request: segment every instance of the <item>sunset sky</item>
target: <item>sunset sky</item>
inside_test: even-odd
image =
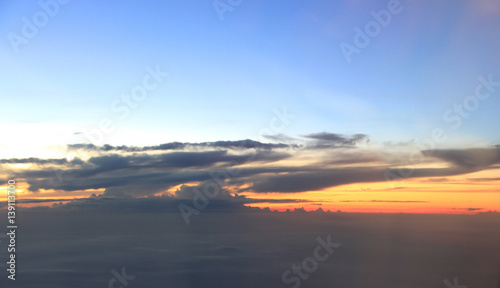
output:
[[[0,2],[0,165],[0,288],[102,287],[237,288],[345,288],[500,287],[500,0],[430,1],[406,0],[267,0],[140,1],[136,0],[8,0]]]
[[[249,206],[282,210],[298,208],[353,212],[474,213],[500,209],[500,138],[498,130],[500,104],[499,35],[494,28],[500,24],[500,4],[492,0],[457,2],[386,1],[242,2],[226,11],[209,1],[156,1],[147,5],[134,1],[72,1],[47,7],[34,1],[7,1],[0,4],[1,27],[0,60],[2,64],[0,92],[5,101],[0,123],[3,133],[0,149],[1,182],[14,179],[18,182],[19,196],[27,206],[44,205],[94,194],[114,197],[179,196],[188,187],[203,186],[211,179],[208,175],[232,167],[240,172],[225,180],[223,189],[228,197],[244,196]],[[347,55],[341,45],[350,45],[358,51]],[[369,31],[370,23],[378,25],[379,30]],[[385,25],[375,24],[380,16]],[[251,145],[240,146],[246,138]],[[368,45],[356,45],[368,39]],[[255,154],[255,161],[246,159]]]

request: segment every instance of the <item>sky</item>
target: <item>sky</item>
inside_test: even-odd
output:
[[[187,266],[172,275],[173,286],[200,287],[200,283],[183,278],[193,269],[208,273],[213,256],[238,263],[250,257],[245,267],[251,271],[258,261],[239,249],[248,234],[264,235],[282,220],[283,231],[290,234],[295,220],[304,218],[301,228],[329,218],[332,222],[313,231],[304,228],[291,243],[314,246],[315,239],[330,230],[357,236],[339,236],[338,241],[360,244],[332,265],[345,272],[339,281],[320,277],[306,285],[333,284],[351,288],[368,284],[367,280],[354,281],[360,271],[375,268],[374,257],[391,249],[385,237],[403,248],[415,234],[411,227],[423,228],[423,251],[445,251],[446,264],[454,261],[453,257],[465,245],[482,246],[475,258],[499,247],[470,236],[470,232],[485,235],[497,228],[500,205],[500,139],[498,131],[500,103],[500,2],[493,0],[462,1],[362,0],[328,1],[256,1],[234,0],[187,1],[156,1],[26,0],[0,3],[0,95],[3,104],[0,116],[0,211],[7,212],[9,183],[15,180],[16,202],[27,222],[26,264],[19,267],[31,281],[56,274],[59,282],[44,285],[69,285],[71,276],[87,275],[96,269],[76,260],[82,256],[71,252],[81,245],[87,252],[92,243],[130,247],[135,241],[124,243],[80,219],[95,213],[102,216],[116,237],[151,235],[173,244],[207,231],[215,234],[206,243],[195,239],[191,244],[208,243],[205,257],[180,260],[181,254],[191,254],[189,245],[179,247],[173,263],[156,258],[161,267]],[[437,276],[425,267],[426,261],[401,248],[401,254],[387,258],[379,285],[437,286],[461,273],[476,285],[497,283],[497,258],[489,258],[485,274],[466,265],[449,266]],[[38,244],[38,216],[49,221],[40,227],[69,242],[53,251],[56,258],[46,270],[33,267],[37,257],[28,257],[29,248],[36,252],[52,241],[48,236]],[[294,262],[290,255],[274,254],[275,244],[269,244],[269,253],[258,256],[279,258],[268,271],[256,270],[264,276],[266,285],[275,287],[275,278],[266,273]],[[410,273],[396,268],[405,258],[417,261],[422,273],[412,274],[407,283],[388,274]],[[127,233],[115,227],[121,214],[128,220],[136,216],[150,226]],[[401,221],[392,232],[384,231],[374,244],[359,240],[372,232],[372,228]],[[468,240],[463,243],[435,233],[450,223]],[[154,268],[149,273],[141,268],[143,288],[163,280]],[[125,262],[140,266],[138,247]],[[237,230],[226,246],[217,244],[233,228]],[[173,227],[174,237],[157,227],[162,221]],[[372,225],[348,225],[376,216]],[[234,286],[239,270],[224,283]],[[72,223],[82,223],[83,231],[72,231]],[[216,228],[228,218],[227,230]],[[256,227],[261,219],[275,223]],[[77,265],[65,271],[65,260]],[[307,256],[291,249],[298,260]],[[279,234],[265,239],[279,241]],[[170,248],[157,248],[168,254]]]
[[[375,18],[370,12],[387,11],[389,1],[314,1],[306,4],[298,1],[269,3],[265,1],[243,2],[220,16],[211,1],[193,2],[152,1],[146,5],[136,1],[109,1],[104,4],[92,1],[72,1],[59,5],[56,13],[30,38],[23,37],[23,17],[32,22],[37,11],[44,11],[36,1],[6,1],[2,6],[2,40],[0,44],[3,83],[1,93],[8,101],[10,112],[2,115],[1,124],[14,131],[16,140],[9,141],[12,146],[27,145],[31,148],[48,145],[85,141],[72,133],[95,129],[101,119],[110,118],[117,128],[101,142],[117,145],[149,145],[178,141],[205,141],[254,139],[272,115],[272,110],[285,107],[298,118],[283,131],[293,136],[319,132],[347,134],[364,133],[378,142],[429,138],[429,131],[436,127],[444,128],[453,138],[442,146],[497,144],[500,140],[492,123],[499,120],[497,96],[479,102],[477,109],[456,129],[442,117],[445,112],[474,92],[480,76],[498,81],[498,35],[493,28],[498,24],[498,3],[490,0],[455,3],[448,0],[440,3],[399,1],[398,14],[392,14],[390,21],[364,48],[346,58],[340,43],[354,45],[355,27],[363,28]],[[124,120],[111,109],[112,103],[141,83],[149,65],[169,74]],[[26,135],[33,133],[44,139],[35,145]],[[13,34],[26,39],[25,44]],[[17,151],[23,157],[32,155]]]

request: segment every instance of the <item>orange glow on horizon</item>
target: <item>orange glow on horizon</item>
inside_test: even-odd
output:
[[[263,208],[268,207],[272,210],[283,211],[303,208],[308,211],[314,211],[320,207],[325,211],[335,212],[339,210],[343,212],[372,213],[404,213],[475,214],[479,212],[500,211],[500,180],[496,180],[500,169],[496,169],[445,178],[421,178],[405,179],[400,182],[359,183],[339,186],[325,189],[320,191],[314,191],[299,193],[244,193],[248,198],[263,199],[289,199],[299,201],[295,203],[263,203],[249,204],[246,206]]]
[[[491,169],[478,172],[450,177],[420,178],[403,179],[397,182],[358,183],[327,188],[319,191],[312,191],[297,193],[262,193],[248,192],[238,193],[242,188],[251,187],[248,183],[237,186],[229,186],[224,188],[234,195],[237,193],[253,199],[283,200],[284,203],[265,202],[245,205],[251,207],[268,208],[272,210],[283,211],[303,208],[308,211],[314,211],[321,207],[324,210],[360,213],[408,213],[473,214],[490,211],[500,211],[500,181],[498,177],[500,169]],[[100,195],[104,194],[104,189],[97,189],[67,192],[68,191],[46,190],[42,189],[35,193],[28,191],[28,184],[24,182],[16,182],[17,195],[16,200],[24,199],[55,200],[50,202],[32,203],[17,203],[22,207],[48,206],[61,202],[66,203],[74,199],[89,197],[93,194]],[[196,186],[199,182],[191,182],[175,186],[155,195],[159,196],[165,193],[174,197],[176,190],[183,185]],[[1,186],[1,192],[0,201],[7,202],[7,186]]]

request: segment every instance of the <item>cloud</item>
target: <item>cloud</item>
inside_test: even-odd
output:
[[[453,208],[451,209],[456,210],[471,211],[477,211],[485,209],[483,208]]]
[[[68,203],[54,204],[52,208],[60,210],[84,210],[117,211],[126,211],[129,213],[147,213],[151,212],[158,213],[179,213],[179,205],[183,203],[191,206],[195,195],[195,191],[203,191],[204,183],[194,186],[182,185],[173,195],[165,194],[158,196],[149,196],[141,198],[125,197],[122,195],[92,195],[86,198],[70,199],[30,199],[18,200],[19,203],[67,202]],[[243,211],[253,211],[256,209],[243,206],[247,204],[264,203],[307,203],[312,201],[301,199],[274,199],[270,198],[256,199],[249,198],[243,195],[233,195],[223,188],[216,197],[210,198],[210,204],[202,211],[207,212],[227,212],[240,210]],[[46,209],[46,207],[42,207],[39,209]]]
[[[264,143],[257,141],[246,139],[247,140],[229,141],[201,142],[202,143],[179,142],[173,142],[152,146],[139,147],[122,145],[120,146],[114,146],[106,144],[102,146],[96,146],[92,144],[68,144],[68,150],[77,150],[79,149],[91,151],[114,151],[137,152],[161,150],[181,150],[197,148],[198,149],[208,148],[213,149],[267,149],[288,148],[290,145],[279,143],[281,144]]]
[[[6,169],[4,178],[24,180],[29,184],[29,191],[36,192],[42,189],[72,192],[93,189],[104,189],[104,195],[116,197],[141,197],[163,193],[174,186],[223,180],[223,186],[232,186],[237,192],[278,193],[296,193],[320,190],[341,185],[357,183],[383,182],[396,178],[441,177],[426,181],[443,181],[445,177],[473,172],[489,168],[492,164],[499,163],[499,148],[481,148],[461,150],[457,149],[424,151],[424,154],[432,160],[424,163],[448,163],[450,167],[436,168],[427,168],[423,165],[410,168],[400,168],[392,163],[386,162],[379,151],[365,148],[351,149],[356,143],[369,139],[364,133],[351,136],[323,132],[304,136],[309,139],[303,147],[312,149],[295,149],[297,144],[268,144],[250,140],[205,142],[194,144],[184,144],[177,142],[145,147],[107,146],[97,147],[97,152],[87,159],[41,159],[37,158],[15,159],[0,159],[0,168],[19,163],[41,164],[26,168]],[[74,144],[68,149],[95,149],[91,144]],[[199,145],[200,150],[189,148],[185,145]],[[411,169],[411,173],[404,175],[403,169]],[[260,147],[253,150],[249,147]]]
[[[69,162],[66,158],[54,159],[44,159],[31,157],[29,158],[18,158],[4,159],[0,159],[0,164],[38,164],[42,165],[51,164],[61,165],[65,164],[78,165],[83,163],[81,159],[76,158],[70,161]]]
[[[263,135],[263,137],[272,141],[281,142],[293,142],[297,141],[297,139],[286,135],[284,134],[279,134],[275,135]]]
[[[62,199],[55,198],[51,199],[16,199],[16,204],[26,204],[41,203],[60,202],[65,201],[70,201],[73,199]],[[7,201],[2,201],[0,204],[0,208],[7,207],[8,205]]]
[[[350,147],[354,147],[358,143],[362,141],[368,141],[368,136],[364,134],[357,134],[350,136],[345,136],[340,134],[336,134],[332,133],[323,132],[321,133],[315,133],[302,136],[306,138],[315,140],[317,141],[316,148],[327,148]]]
[[[252,153],[238,154],[231,154],[224,150],[192,152],[174,152],[159,154],[138,153],[131,155],[123,155],[115,154],[92,157],[85,161],[78,167],[69,166],[69,168],[63,165],[58,172],[61,179],[57,178],[55,168],[36,168],[12,173],[16,179],[25,179],[29,184],[29,190],[34,192],[43,189],[52,189],[68,191],[74,191],[90,189],[107,189],[106,193],[113,195],[128,195],[143,196],[158,193],[172,186],[193,181],[204,181],[210,179],[209,171],[217,171],[227,167],[247,163],[262,164],[270,162],[275,162],[291,157],[288,153],[275,151],[261,150]],[[59,164],[65,164],[65,161],[58,161]]]
[[[451,181],[447,178],[443,177],[439,178],[433,178],[422,180],[420,181],[423,182],[446,182]]]
[[[439,150],[428,150],[422,151],[426,156],[438,158],[453,164],[454,165],[462,167],[469,169],[473,169],[478,168],[489,166],[500,163],[500,149],[496,148],[476,148],[472,149],[459,150],[457,149]]]
[[[383,145],[387,147],[393,148],[394,147],[406,147],[411,146],[415,144],[415,140],[411,139],[413,140],[405,141],[396,142],[392,141],[387,141],[383,142]]]
[[[219,150],[215,151],[195,152],[176,152],[161,154],[136,154],[129,156],[124,156],[116,154],[109,156],[92,157],[87,162],[93,164],[101,168],[98,170],[114,170],[124,168],[196,168],[209,167],[218,164],[243,163],[250,159],[254,162],[269,162],[278,161],[290,157],[290,154],[282,152],[266,151],[258,151],[254,153],[250,153],[239,155],[230,154],[225,150]]]
[[[488,181],[500,181],[500,178],[468,178],[469,181],[481,181],[479,182]]]
[[[243,189],[243,191],[264,192],[300,192],[313,191],[346,184],[357,183],[378,182],[387,181],[387,174],[399,175],[400,171],[383,167],[347,167],[345,168],[335,168],[323,169],[319,171],[296,172],[276,175],[267,175],[267,177],[252,177],[253,186]],[[423,177],[448,176],[462,174],[465,170],[450,168],[415,168],[410,177],[414,178]]]

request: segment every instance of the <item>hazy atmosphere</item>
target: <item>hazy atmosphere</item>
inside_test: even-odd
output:
[[[412,287],[475,288],[500,287],[500,86],[500,2],[493,0],[465,1],[360,0],[338,1],[121,1],[31,0],[0,3],[0,95],[2,99],[0,155],[0,287],[293,287]]]

